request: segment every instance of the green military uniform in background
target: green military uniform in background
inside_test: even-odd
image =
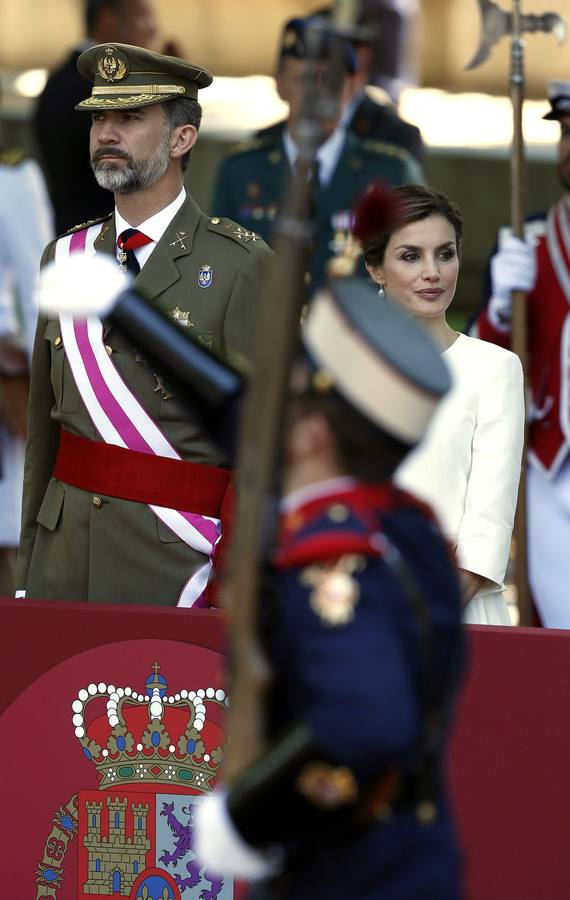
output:
[[[23,520],[17,577],[18,587],[25,587],[27,598],[84,599],[97,602],[175,604],[189,576],[208,559],[185,544],[143,503],[96,495],[52,478],[61,427],[75,435],[95,441],[101,440],[80,396],[63,347],[59,319],[41,317],[33,351],[28,440],[25,473]],[[178,320],[209,347],[248,355],[257,310],[257,299],[272,256],[264,242],[227,220],[206,217],[188,196],[133,284],[164,312]],[[185,412],[138,353],[110,323],[105,323],[105,346],[122,378],[184,460],[223,467],[224,459],[194,421],[189,421]],[[110,216],[95,244],[96,253],[114,254],[116,240],[114,218]],[[211,284],[206,288],[199,286],[200,272],[210,266]],[[44,265],[54,257],[56,241],[49,244],[43,256]]]
[[[326,261],[340,252],[350,229],[350,211],[359,197],[371,182],[382,181],[391,186],[424,181],[419,164],[406,150],[391,144],[374,141],[363,141],[346,132],[344,145],[329,183],[318,187],[314,195],[315,237],[311,268],[312,287],[316,288],[323,283]],[[222,162],[218,175],[212,206],[213,214],[220,216],[227,216],[239,222],[244,228],[254,230],[270,243],[273,226],[282,196],[286,195],[293,177],[282,138],[282,131],[241,146]]]

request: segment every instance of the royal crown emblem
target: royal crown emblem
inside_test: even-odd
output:
[[[202,795],[212,790],[223,756],[222,716],[230,701],[223,690],[207,687],[170,693],[159,663],[155,662],[141,694],[133,687],[93,682],[78,691],[72,703],[72,727],[85,759],[95,767],[99,781],[98,789],[81,789],[55,813],[43,858],[36,873],[37,898],[56,897],[64,879],[64,859],[73,840],[77,847],[77,900],[92,897],[125,897],[135,900],[226,900],[233,898],[233,882],[204,872],[192,849],[195,809]]]
[[[122,80],[128,73],[128,61],[125,55],[113,47],[107,47],[104,52],[99,58],[97,67],[100,75],[105,81],[112,82]]]
[[[221,735],[217,726],[213,734],[206,721],[206,703],[224,708],[229,704],[225,692],[210,687],[168,695],[166,679],[159,672],[160,666],[156,662],[145,686],[146,692],[142,694],[129,687],[93,683],[80,690],[72,706],[75,732],[86,758],[94,763],[101,778],[100,789],[143,781],[158,784],[190,786],[201,792],[209,792],[223,757],[223,747],[216,741]],[[106,711],[87,722],[88,710],[104,703]]]

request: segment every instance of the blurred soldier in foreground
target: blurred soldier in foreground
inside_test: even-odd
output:
[[[517,240],[506,227],[499,235],[498,248],[491,261],[485,303],[476,321],[476,335],[504,347],[510,347],[512,326],[511,293],[517,288],[528,292],[528,375],[533,397],[529,417],[530,422],[527,478],[529,578],[534,601],[543,625],[552,628],[570,628],[570,558],[568,551],[570,536],[570,416],[568,397],[570,386],[570,315],[568,307],[570,300],[570,82],[556,81],[550,83],[548,92],[551,108],[545,118],[559,121],[558,172],[562,190],[560,201],[547,212],[531,217],[525,224],[526,241]]]
[[[391,484],[392,474],[409,449],[420,440],[450,380],[444,363],[430,339],[392,305],[379,302],[373,289],[358,279],[346,279],[316,294],[304,328],[305,357],[294,369],[285,436],[281,533],[271,593],[263,599],[260,619],[273,677],[266,707],[267,750],[257,763],[203,801],[198,813],[197,855],[210,871],[266,881],[251,893],[255,898],[426,900],[456,900],[461,896],[459,856],[446,798],[444,759],[449,724],[463,662],[460,593],[448,548],[428,508]]]
[[[46,169],[51,197],[55,212],[56,233],[60,234],[79,223],[109,213],[112,208],[112,197],[96,183],[89,163],[89,118],[75,110],[76,105],[89,96],[89,84],[77,71],[77,61],[81,53],[90,46],[115,41],[149,48],[158,30],[152,0],[84,0],[85,38],[50,75],[43,91],[39,98],[34,120],[36,135]]]
[[[340,251],[350,229],[350,208],[371,181],[380,180],[392,186],[422,181],[420,167],[408,152],[394,145],[376,141],[362,141],[342,126],[341,120],[351,95],[355,63],[354,50],[348,42],[343,43],[344,76],[328,87],[332,38],[322,41],[318,72],[324,95],[329,91],[332,111],[323,127],[323,140],[317,152],[316,164],[311,176],[308,214],[315,226],[313,262],[311,273],[313,290],[323,282],[325,262]],[[289,190],[298,155],[297,129],[302,121],[303,103],[309,74],[314,66],[308,30],[323,27],[313,20],[296,19],[289,20],[284,29],[279,50],[277,89],[282,99],[290,104],[289,116],[286,123],[244,146],[223,161],[218,175],[212,207],[214,215],[226,215],[270,241],[280,199]]]
[[[16,550],[19,538],[28,392],[29,361],[37,319],[36,281],[43,247],[53,234],[51,210],[43,177],[37,163],[17,149],[0,148],[0,597],[14,594]]]
[[[31,597],[121,603],[161,603],[166,605],[203,603],[231,479],[225,458],[196,423],[190,422],[169,388],[136,348],[106,321],[41,317],[33,355],[21,544],[18,562],[18,588]],[[42,262],[60,261],[72,254],[108,254],[135,277],[134,286],[153,304],[212,349],[247,355],[257,311],[256,299],[272,255],[260,239],[226,220],[207,218],[184,189],[183,177],[202,117],[197,92],[211,83],[210,73],[185,61],[121,44],[90,47],[78,60],[79,71],[94,83],[92,93],[78,108],[92,114],[91,161],[98,184],[115,194],[115,213],[78,227],[48,246]]]

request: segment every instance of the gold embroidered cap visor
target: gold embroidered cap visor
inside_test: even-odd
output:
[[[178,58],[160,54],[135,46],[114,43],[94,45],[82,53],[77,60],[77,68],[81,75],[93,82],[92,95],[74,108],[85,111],[110,110],[141,107],[169,101],[178,97],[197,99],[199,89],[209,86],[213,79],[208,71]]]

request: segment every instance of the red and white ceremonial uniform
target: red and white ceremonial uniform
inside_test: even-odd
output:
[[[570,628],[570,597],[567,586],[570,582],[570,222],[568,209],[561,202],[549,210],[546,219],[529,223],[529,230],[536,240],[537,276],[535,287],[528,295],[528,314],[529,354],[528,373],[532,399],[529,414],[529,462],[527,486],[528,506],[529,569],[531,589],[543,624],[548,627]],[[510,330],[497,327],[491,320],[487,305],[477,319],[477,335],[483,339],[508,348],[511,338]]]

